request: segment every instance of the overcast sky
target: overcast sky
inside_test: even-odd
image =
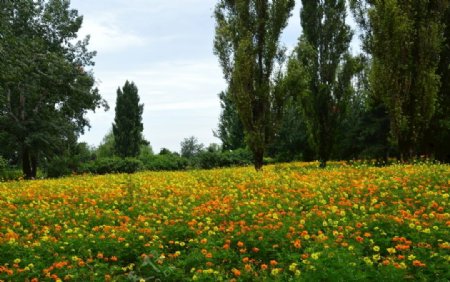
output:
[[[144,105],[143,121],[144,125],[144,136],[151,144],[156,153],[163,147],[179,152],[181,141],[186,137],[195,136],[205,145],[221,142],[212,135],[217,126],[220,113],[220,103],[218,95],[226,86],[217,58],[213,53],[213,43],[215,23],[212,16],[216,0],[179,0],[175,1],[159,0],[72,0],[70,5],[85,17],[79,36],[91,35],[90,49],[98,52],[95,61],[94,73],[102,96],[110,105],[110,111],[98,110],[88,115],[92,128],[79,139],[97,147],[112,126],[117,88],[124,85],[126,80],[134,81],[138,88],[141,101]],[[290,49],[295,45],[300,34],[299,5],[297,5],[282,38],[283,44]]]

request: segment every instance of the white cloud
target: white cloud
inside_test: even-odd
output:
[[[123,29],[117,22],[117,18],[113,15],[104,13],[94,18],[85,18],[79,34],[81,38],[85,37],[87,35],[91,35],[90,44],[90,49],[97,50],[101,53],[112,53],[127,50],[130,48],[143,46],[147,44],[145,38],[133,33],[133,31]]]

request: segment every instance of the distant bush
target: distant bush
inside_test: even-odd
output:
[[[164,154],[156,155],[146,157],[145,159],[140,159],[143,163],[143,167],[145,170],[160,171],[164,171],[185,170],[188,166],[188,160],[175,154],[169,153]]]
[[[223,167],[240,166],[244,166],[252,164],[252,156],[251,152],[245,149],[239,149],[232,151],[205,151],[198,154],[197,157],[192,160],[192,166],[198,168],[205,169],[209,169]]]
[[[82,164],[79,170],[80,173],[105,174],[114,173],[133,173],[143,169],[143,163],[139,160],[135,158],[125,158],[123,159],[114,157],[112,158],[102,158]]]

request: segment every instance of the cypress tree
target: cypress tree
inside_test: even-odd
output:
[[[121,157],[135,157],[139,155],[140,151],[140,146],[144,141],[142,136],[143,126],[142,120],[143,104],[139,104],[140,98],[139,100],[138,89],[134,83],[126,81],[122,89],[118,88],[115,111],[115,117],[113,125],[114,142],[114,146],[116,154]]]

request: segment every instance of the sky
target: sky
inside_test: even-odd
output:
[[[71,0],[71,7],[77,10],[84,18],[83,25],[79,33],[79,38],[84,38],[87,34],[91,37],[89,49],[97,51],[93,71],[102,97],[108,102],[110,109],[106,112],[101,109],[87,115],[91,125],[90,130],[80,137],[80,142],[86,142],[93,146],[98,146],[104,137],[112,127],[117,89],[123,86],[126,80],[133,81],[139,89],[140,102],[144,104],[143,120],[144,126],[144,136],[157,154],[162,147],[175,151],[180,151],[180,142],[185,138],[194,136],[206,146],[212,143],[220,144],[220,140],[212,134],[217,128],[221,109],[218,94],[227,88],[217,57],[213,53],[213,44],[215,24],[213,13],[217,1],[209,0],[179,0],[175,1],[159,0]],[[295,45],[301,32],[299,15],[300,9],[298,3],[280,40],[291,51]]]

